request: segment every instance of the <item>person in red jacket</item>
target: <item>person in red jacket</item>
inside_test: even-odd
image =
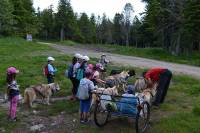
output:
[[[163,68],[154,68],[150,69],[144,73],[143,72],[143,76],[147,79],[149,84],[151,84],[158,83],[156,97],[154,103],[153,101],[153,105],[157,106],[161,103],[163,103],[168,90],[169,86],[172,76],[172,72],[170,70]]]

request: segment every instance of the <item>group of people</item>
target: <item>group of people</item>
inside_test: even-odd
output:
[[[84,122],[88,122],[88,115],[90,106],[91,98],[90,93],[95,87],[98,83],[105,84],[105,80],[104,82],[100,77],[101,74],[105,72],[105,68],[108,62],[105,57],[107,56],[104,53],[101,57],[100,61],[96,64],[95,65],[91,64],[88,63],[89,59],[89,57],[88,56],[84,56],[78,53],[76,54],[75,54],[72,60],[72,62],[70,66],[67,70],[66,73],[67,77],[71,80],[73,86],[72,89],[72,96],[69,98],[72,100],[80,99],[80,121],[84,123]]]
[[[98,83],[105,84],[106,82],[100,78],[100,75],[104,73],[105,72],[105,68],[109,61],[106,59],[106,55],[102,55],[100,61],[96,64],[94,65],[87,62],[91,59],[87,56],[84,56],[80,54],[76,53],[73,57],[71,65],[70,65],[65,74],[71,81],[72,83],[72,96],[69,98],[72,100],[77,100],[77,98],[80,102],[80,122],[85,123],[89,122],[88,116],[89,118],[89,113],[91,98],[90,92],[95,89]],[[155,100],[153,104],[154,105],[158,106],[159,104],[163,103],[169,87],[170,81],[172,77],[172,73],[168,69],[162,68],[153,68],[146,71],[143,73],[143,77],[147,80],[148,86],[151,86],[156,83],[158,84],[156,96]],[[6,80],[7,84],[7,93],[9,97],[10,101],[9,115],[9,120],[14,121],[18,120],[17,119],[16,115],[17,105],[19,97],[19,85],[18,85],[16,80],[16,76],[19,71],[14,67],[9,67],[7,70],[7,76]],[[48,57],[47,60],[47,65],[45,65],[44,70],[44,74],[47,78],[48,85],[49,84],[54,82],[54,77],[57,71],[57,70],[52,63],[56,60],[52,57]],[[133,93],[129,88],[127,92],[127,93],[131,94]]]
[[[17,68],[13,67],[8,67],[6,73],[6,80],[7,86],[6,93],[4,98],[7,102],[8,99],[10,102],[10,104],[8,114],[8,120],[13,122],[17,121],[17,119],[16,115],[18,102],[21,96],[20,93],[19,86],[17,82],[16,77],[19,72],[19,70]],[[47,78],[48,85],[49,84],[54,82],[54,77],[57,70],[53,65],[53,61],[55,61],[56,60],[52,57],[48,57],[47,60],[47,65],[45,65],[44,70],[44,74]]]

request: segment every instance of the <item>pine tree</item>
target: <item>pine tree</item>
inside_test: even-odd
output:
[[[9,0],[1,0],[0,9],[0,36],[5,35],[11,35],[13,30],[14,21],[13,17],[14,17],[12,13],[13,11],[13,7],[11,3],[10,4]]]
[[[60,30],[60,39],[62,42],[65,38],[66,36],[68,39],[72,39],[75,36],[77,36],[76,32],[78,32],[77,27],[76,18],[72,8],[69,0],[60,0],[59,3],[58,7],[58,11],[56,15],[56,24]]]
[[[131,3],[126,3],[125,7],[124,8],[123,15],[124,13],[124,19],[125,25],[126,35],[125,33],[126,37],[126,46],[129,46],[129,36],[130,30],[131,20],[134,10],[133,9],[133,5],[132,7]]]
[[[122,29],[124,24],[123,21],[124,17],[123,14],[116,13],[114,17],[113,24],[113,42],[116,44],[122,44],[123,42],[123,36]]]
[[[48,38],[53,36],[49,35],[54,33],[52,33],[54,29],[54,23],[55,19],[54,21],[53,7],[51,5],[48,9],[44,9],[41,13],[40,17],[40,21],[42,25],[41,32],[42,33],[44,34],[46,40],[51,38]]]
[[[17,35],[24,36],[28,33],[35,34],[37,33],[37,28],[36,23],[37,21],[35,13],[33,6],[32,0],[10,0],[14,7],[14,9],[13,13],[15,22],[16,22],[14,26],[15,30],[14,30]]]
[[[92,27],[91,21],[89,19],[86,13],[82,13],[80,19],[78,21],[79,28],[83,37],[84,37],[84,42],[87,43],[92,43],[94,38],[95,32],[93,28]]]
[[[92,42],[95,43],[96,43],[96,19],[94,14],[92,14],[90,18],[90,24],[92,35],[91,33],[92,37]]]

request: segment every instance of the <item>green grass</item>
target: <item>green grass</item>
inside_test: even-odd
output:
[[[103,44],[98,44],[92,45],[82,44],[70,41],[65,41],[63,42],[57,42],[57,44],[59,44],[71,46],[86,47],[106,52],[114,53],[131,56],[135,56],[147,58],[159,60],[170,62],[178,63],[182,64],[186,64],[191,65],[200,66],[200,56],[199,52],[192,52],[192,54],[187,56],[188,55],[180,55],[178,56],[172,55],[164,50],[160,48],[140,48],[121,46],[117,45]]]
[[[71,84],[69,80],[64,77],[64,72],[67,66],[70,62],[71,58],[70,56],[64,55],[57,51],[45,45],[38,44],[34,42],[27,42],[22,39],[18,38],[4,38],[0,40],[0,57],[1,61],[0,70],[0,93],[4,92],[6,86],[5,79],[6,68],[10,66],[16,66],[20,71],[19,75],[17,75],[17,80],[20,86],[20,89],[22,93],[27,86],[35,84],[46,83],[46,78],[43,76],[42,71],[43,66],[46,64],[46,59],[48,55],[52,55],[56,58],[55,65],[58,70],[55,81],[59,83],[61,87],[61,91],[56,94],[55,97],[62,96],[68,96],[71,92]],[[199,80],[183,75],[174,76],[168,92],[166,102],[158,109],[152,109],[151,114],[152,124],[149,132],[156,133],[164,132],[165,133],[188,133],[186,132],[196,133],[200,132],[200,126],[199,128],[200,118],[200,84]],[[55,116],[59,114],[64,111],[68,115],[76,114],[76,118],[78,119],[78,102],[62,101],[51,103],[53,104],[49,106],[43,105],[39,105],[35,108],[33,110],[29,110],[30,112],[34,110],[40,111],[40,115],[46,117],[51,116]],[[108,133],[113,130],[116,130],[117,133],[127,132],[127,133],[135,131],[133,124],[135,124],[127,122],[127,119],[119,119],[110,122],[105,127],[100,129],[95,126],[79,125],[77,129],[74,130],[77,132],[86,133],[90,132],[99,133]],[[26,117],[23,115],[24,108],[21,108],[18,114],[20,121],[16,123],[11,123],[7,122],[6,110],[1,108],[0,111],[0,128],[2,127],[7,131],[5,132],[10,132],[14,129],[23,126],[23,121]],[[118,66],[112,65],[108,67],[108,72],[112,69],[131,69]],[[135,68],[138,75],[144,70]],[[135,78],[129,79],[129,83],[134,83]],[[91,62],[94,63],[96,59]]]
[[[47,46],[38,44],[34,42],[27,42],[22,39],[16,38],[6,38],[4,39],[0,39],[0,51],[1,65],[0,70],[1,74],[0,79],[0,91],[6,90],[5,89],[6,85],[5,81],[6,69],[10,66],[15,66],[18,70],[19,68],[20,72],[17,76],[17,80],[20,85],[20,87],[21,93],[27,87],[31,85],[42,83],[47,83],[46,79],[43,75],[42,69],[47,62],[46,60],[48,55],[50,55],[54,56],[56,60],[54,66],[58,68],[58,72],[56,77],[56,81],[60,84],[62,89],[59,93],[60,95],[64,95],[66,94],[66,90],[69,89],[71,84],[69,82],[64,76],[64,72],[67,67],[67,63],[68,65],[70,60],[71,60],[69,56],[64,56],[55,50],[50,48]]]

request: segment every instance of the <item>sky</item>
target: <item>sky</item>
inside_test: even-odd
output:
[[[93,13],[94,13],[96,17],[98,15],[102,16],[104,12],[109,18],[113,18],[116,12],[117,13],[121,13],[126,3],[131,3],[133,6],[134,12],[135,10],[134,14],[139,16],[139,13],[143,12],[145,7],[145,4],[140,1],[142,0],[71,0],[71,4],[74,11],[78,13],[86,12],[89,16]],[[58,0],[33,0],[33,3],[36,10],[39,6],[41,10],[42,10],[49,7],[52,4],[54,6],[54,10],[56,11],[58,3]]]

